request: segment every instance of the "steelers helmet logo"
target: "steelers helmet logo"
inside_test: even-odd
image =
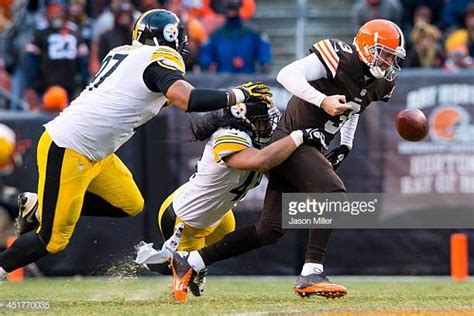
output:
[[[241,103],[231,106],[231,112],[234,117],[237,118],[241,119],[244,118],[247,112],[247,108],[245,104],[244,103]]]
[[[177,40],[179,34],[178,25],[176,24],[168,24],[164,27],[163,31],[163,35],[165,39],[169,42],[173,42]]]
[[[469,114],[462,108],[458,106],[444,106],[438,108],[434,110],[430,116],[430,133],[433,139],[447,142],[456,140],[459,129],[469,124]]]

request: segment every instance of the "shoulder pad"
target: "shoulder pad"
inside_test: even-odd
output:
[[[220,162],[222,158],[250,147],[252,147],[252,143],[250,137],[247,133],[234,129],[220,129],[212,135],[212,144],[213,148],[214,158],[216,162]]]
[[[185,74],[185,64],[183,59],[181,55],[175,50],[169,47],[165,46],[162,46],[155,48],[152,54],[151,61],[154,62],[156,61],[161,67],[172,70],[178,70]]]
[[[315,43],[312,48],[311,51],[315,53],[321,61],[332,78],[336,77],[336,72],[340,62],[340,58],[345,54],[353,54],[353,49],[350,45],[343,41],[339,40],[326,39]]]

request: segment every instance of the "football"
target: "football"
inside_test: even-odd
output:
[[[428,121],[426,117],[423,112],[417,109],[406,109],[401,111],[397,114],[395,122],[396,124],[396,128],[400,136],[406,140],[414,142],[419,141],[425,138],[428,133],[429,128]]]

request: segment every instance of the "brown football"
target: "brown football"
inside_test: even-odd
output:
[[[406,140],[414,142],[419,141],[426,137],[428,133],[429,127],[427,119],[423,112],[417,109],[406,109],[399,112],[396,117],[396,128],[400,136]]]

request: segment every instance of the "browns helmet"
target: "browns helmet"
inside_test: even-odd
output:
[[[372,75],[377,78],[384,78],[389,81],[393,81],[396,77],[396,72],[401,70],[399,64],[399,60],[405,58],[406,54],[404,46],[405,46],[404,36],[400,28],[394,23],[390,21],[382,19],[375,19],[364,24],[359,30],[354,39],[354,44],[358,52],[360,58],[369,68]]]

